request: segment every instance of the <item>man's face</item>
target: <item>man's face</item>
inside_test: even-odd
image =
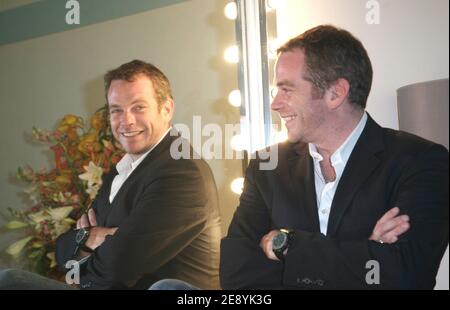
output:
[[[160,111],[158,104],[152,82],[146,75],[137,75],[133,81],[129,82],[125,80],[112,80],[107,96],[110,115],[111,128],[114,136],[121,144],[127,153],[131,155],[134,160],[138,158],[156,144],[168,128],[173,114],[173,101],[169,99],[165,102]]]
[[[317,98],[317,94],[313,94],[313,84],[302,77],[306,69],[304,52],[300,49],[296,49],[292,51],[282,53],[278,59],[275,71],[275,80],[278,92],[272,103],[272,110],[277,111],[285,123],[288,131],[288,138],[290,142],[305,142],[318,143],[322,136],[321,129],[327,112],[325,100]]]

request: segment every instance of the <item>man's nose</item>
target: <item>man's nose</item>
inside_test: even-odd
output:
[[[279,94],[276,94],[273,99],[271,103],[271,108],[272,110],[277,112],[282,108],[283,104],[282,100],[280,100],[280,98]]]
[[[135,117],[133,113],[129,111],[124,111],[122,121],[125,125],[131,125],[135,123]]]

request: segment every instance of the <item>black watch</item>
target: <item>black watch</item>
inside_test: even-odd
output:
[[[285,253],[288,248],[290,244],[292,239],[293,231],[292,231],[285,229],[280,229],[280,231],[277,235],[276,234],[272,240],[272,250],[278,259],[283,260],[284,260],[285,256]]]
[[[82,228],[80,229],[79,229],[76,235],[75,239],[77,246],[74,254],[77,254],[78,250],[80,249],[86,252],[91,253],[93,252],[93,250],[85,245],[85,244],[89,237],[89,228]]]

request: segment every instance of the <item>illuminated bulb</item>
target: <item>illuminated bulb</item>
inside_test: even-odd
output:
[[[270,10],[277,10],[275,9],[279,8],[280,4],[280,0],[267,0],[267,8]]]
[[[271,86],[270,89],[270,96],[272,100],[275,98],[278,92],[278,88],[273,86]]]
[[[245,145],[243,137],[241,135],[237,134],[238,135],[233,136],[230,141],[230,144],[233,149],[237,151],[241,151],[245,149]]]
[[[240,177],[241,178],[236,178],[236,179],[232,181],[231,186],[231,190],[235,193],[239,195],[242,193],[244,184],[244,178]]]
[[[287,131],[283,130],[283,131],[276,132],[274,137],[275,143],[281,143],[287,141],[288,137],[288,135]]]
[[[241,97],[240,90],[235,90],[231,91],[228,97],[228,100],[231,105],[235,107],[240,107],[241,105]]]
[[[271,41],[269,41],[268,46],[268,55],[269,59],[276,59],[277,57],[277,50],[280,46],[281,44],[279,39],[275,39]]]
[[[237,17],[237,7],[235,2],[231,2],[227,3],[224,9],[224,13],[227,18],[231,20],[235,20]]]
[[[224,53],[224,58],[227,62],[232,63],[238,63],[239,61],[239,51],[238,47],[234,45],[227,48]]]

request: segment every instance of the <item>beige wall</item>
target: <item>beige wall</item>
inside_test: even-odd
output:
[[[333,24],[348,30],[360,39],[366,47],[371,58],[374,71],[374,78],[371,94],[369,98],[367,110],[382,126],[398,129],[398,123],[396,90],[400,87],[414,83],[449,77],[449,0],[378,0],[380,7],[380,23],[376,25],[370,25],[366,23],[366,1],[358,0],[285,0],[285,5],[278,13],[278,30],[283,38],[289,38],[297,35],[312,27],[322,24]],[[447,248],[437,279],[436,289],[449,289],[449,262]]]
[[[226,64],[222,59],[223,50],[235,41],[234,23],[226,19],[222,13],[226,0],[192,0],[186,2],[98,24],[8,45],[0,46],[0,102],[2,109],[0,124],[1,148],[0,181],[0,212],[6,214],[6,207],[21,208],[25,206],[25,202],[19,194],[23,188],[13,179],[17,167],[29,164],[33,167],[48,167],[52,164],[51,158],[45,148],[29,143],[32,126],[53,129],[58,119],[67,113],[88,116],[104,103],[102,76],[104,72],[132,59],[139,58],[153,63],[163,70],[171,80],[176,104],[176,113],[174,121],[192,125],[192,115],[202,115],[202,124],[213,123],[221,125],[239,122],[239,111],[228,104],[226,99],[229,91],[237,87],[237,66]],[[241,176],[241,162],[236,160],[214,160],[209,162],[213,170],[219,191],[223,221],[223,227],[225,232],[238,201],[238,196],[232,193],[229,186],[234,177]],[[0,230],[0,251],[6,247],[12,235]],[[0,217],[0,227],[6,220]]]

